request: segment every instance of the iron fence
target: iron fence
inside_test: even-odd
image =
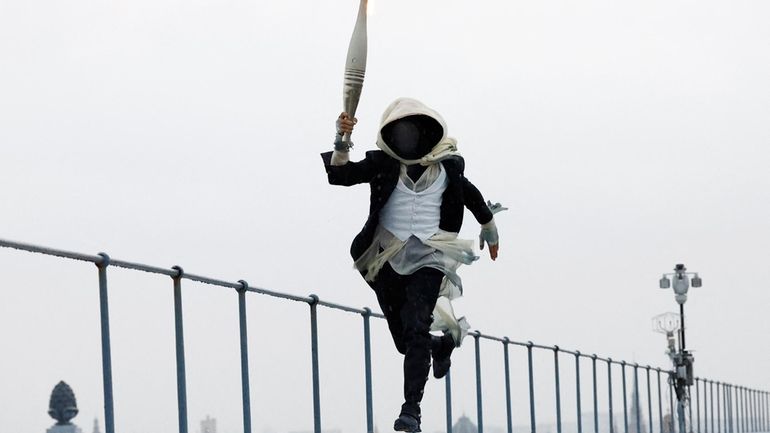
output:
[[[181,266],[166,268],[113,259],[105,253],[90,255],[0,239],[1,247],[96,264],[98,273],[105,427],[107,433],[115,433],[114,419],[107,268],[115,267],[171,277],[173,286],[177,384],[178,428],[180,433],[188,433],[186,380],[182,296],[182,281],[187,280],[235,290],[237,295],[240,339],[243,433],[252,433],[247,329],[246,296],[249,292],[308,304],[311,332],[311,357],[314,433],[321,433],[320,377],[317,308],[320,306],[360,315],[363,323],[366,411],[366,432],[374,433],[370,322],[371,318],[385,319],[383,315],[366,308],[359,309],[322,300],[317,295],[299,296],[251,286],[244,280],[231,282],[185,272]],[[552,352],[554,371],[554,411],[557,433],[563,432],[562,390],[560,362],[565,356],[574,359],[576,432],[583,433],[581,361],[590,362],[593,424],[594,433],[600,433],[598,376],[600,368],[606,368],[609,422],[606,431],[610,433],[621,433],[615,430],[613,399],[613,370],[620,374],[623,399],[623,433],[642,433],[643,406],[638,393],[640,369],[646,382],[646,407],[650,433],[655,433],[654,424],[652,374],[656,380],[658,433],[675,433],[673,385],[669,379],[674,373],[669,370],[561,348],[488,335],[475,330],[468,333],[474,340],[477,424],[478,432],[484,432],[481,340],[502,344],[504,372],[507,432],[513,433],[513,418],[509,347],[516,346],[526,349],[530,430],[537,433],[537,423],[533,350]],[[766,432],[770,430],[770,392],[695,377],[695,397],[691,392],[688,408],[687,433],[725,433]],[[452,388],[450,371],[445,378],[446,432],[452,433]],[[633,375],[634,388],[632,410],[629,414],[627,375],[629,369]],[[668,419],[664,416],[662,383],[668,384],[670,406]],[[634,422],[629,429],[629,416]]]

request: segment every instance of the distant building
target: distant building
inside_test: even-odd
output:
[[[216,425],[216,420],[215,418],[211,418],[207,415],[206,419],[202,420],[201,423],[201,427],[200,432],[203,433],[215,433],[217,432]]]
[[[478,433],[478,428],[466,415],[462,415],[452,427],[452,433]]]

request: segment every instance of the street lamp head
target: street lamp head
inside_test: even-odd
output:
[[[697,273],[695,273],[695,274],[691,281],[693,287],[697,288],[702,286],[702,281],[700,277],[699,277]]]
[[[689,280],[685,274],[678,274],[674,276],[673,283],[673,289],[677,295],[686,295],[688,291],[689,287]]]
[[[666,289],[670,288],[670,281],[665,275],[660,279],[659,283],[659,287],[662,289]]]

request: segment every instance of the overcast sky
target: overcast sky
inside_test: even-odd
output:
[[[657,289],[659,276],[680,262],[703,277],[703,287],[690,291],[687,345],[694,350],[696,375],[769,390],[770,226],[770,2],[762,0],[531,1],[371,0],[368,65],[352,159],[374,148],[378,119],[385,106],[398,96],[416,97],[443,114],[466,160],[466,176],[489,198],[511,208],[496,217],[501,237],[500,257],[493,263],[487,257],[461,270],[466,292],[456,309],[482,332],[665,367],[665,337],[651,330],[651,317],[676,308],[672,292]],[[323,299],[358,307],[377,305],[372,292],[353,269],[347,248],[367,217],[368,187],[343,188],[328,186],[318,153],[331,149],[335,119],[341,109],[342,71],[358,1],[132,0],[98,1],[2,0],[0,12],[0,237],[163,266],[182,265],[187,271],[301,295],[316,293]],[[89,432],[95,416],[103,423],[96,267],[0,249],[0,402],[3,431],[39,432],[53,424],[46,414],[50,390],[62,378],[74,387],[82,414],[75,420]],[[171,280],[165,277],[110,270],[116,425],[122,433],[161,433],[177,429]],[[254,432],[279,433],[312,429],[308,309],[305,305],[249,296]],[[240,395],[236,297],[233,291],[185,282],[184,298],[191,433],[206,414],[218,418],[220,433],[240,432]],[[319,313],[323,428],[359,431],[364,425],[361,318],[323,309]],[[374,323],[375,415],[381,432],[388,430],[401,402],[400,362],[383,322]],[[485,426],[505,425],[500,346],[484,343]],[[455,413],[475,416],[473,345],[470,338],[454,358]],[[537,355],[539,415],[545,421],[552,418],[552,355]],[[431,380],[426,391],[424,432],[443,429],[443,383]],[[527,424],[525,351],[513,351],[516,424]],[[475,238],[479,226],[467,212],[461,237]],[[567,384],[572,370],[563,366]]]

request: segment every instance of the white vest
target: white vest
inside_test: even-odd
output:
[[[435,181],[424,191],[416,192],[409,189],[399,177],[396,187],[380,212],[380,224],[387,230],[399,239],[405,241],[412,235],[424,241],[438,232],[440,220],[440,209],[442,201],[442,196],[448,185],[448,178],[441,163],[439,164],[440,172]]]

